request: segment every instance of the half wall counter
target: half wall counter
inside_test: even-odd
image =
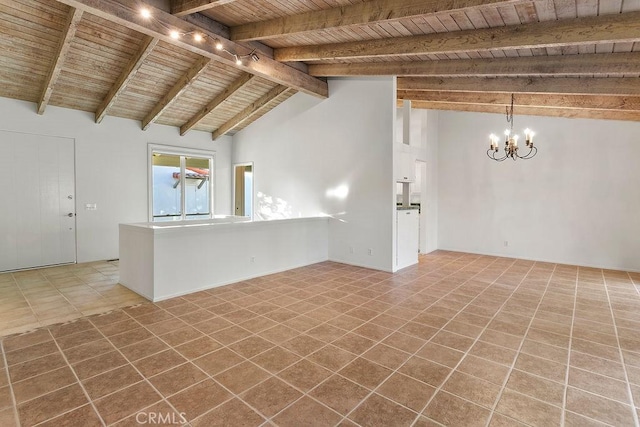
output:
[[[158,301],[236,282],[321,262],[328,260],[328,217],[313,217],[264,221],[252,221],[243,217],[217,217],[210,220],[151,223],[119,224],[120,283],[152,301]]]

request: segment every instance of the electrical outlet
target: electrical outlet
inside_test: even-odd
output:
[[[373,255],[373,251],[372,248],[369,248],[368,251],[368,255],[371,256]]]
[[[507,247],[509,246],[509,242],[505,240],[504,242],[504,246]]]
[[[253,255],[250,259],[251,264],[252,263],[255,263],[255,258]]]
[[[352,254],[354,253],[354,249],[351,245],[349,248],[349,253]]]

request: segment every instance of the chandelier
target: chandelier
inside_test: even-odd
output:
[[[510,125],[509,129],[505,130],[505,139],[504,154],[500,155],[498,146],[499,138],[494,134],[490,134],[490,149],[487,150],[487,156],[496,161],[502,161],[508,158],[512,158],[514,161],[519,158],[522,159],[529,159],[534,157],[537,153],[537,147],[534,147],[533,140],[534,133],[529,129],[524,129],[525,141],[526,147],[530,150],[525,154],[521,156],[518,152],[518,142],[519,136],[513,132],[514,112],[514,96],[512,93],[511,98],[511,105],[506,107],[506,117],[507,121]]]

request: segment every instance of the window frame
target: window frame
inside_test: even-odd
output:
[[[214,198],[215,178],[215,167],[216,151],[198,149],[157,144],[148,144],[147,156],[148,176],[148,184],[147,188],[148,202],[148,220],[150,223],[157,222],[162,222],[154,220],[153,209],[153,157],[154,153],[177,156],[180,156],[180,180],[181,196],[180,217],[166,222],[175,221],[196,221],[202,219],[210,219],[214,217],[215,213],[215,202]],[[208,158],[209,162],[209,216],[200,218],[187,218],[186,205],[186,157]]]

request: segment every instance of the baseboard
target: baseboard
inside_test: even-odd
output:
[[[583,264],[570,261],[562,261],[547,259],[531,258],[527,257],[496,253],[474,251],[463,249],[447,247],[439,247],[437,250],[465,253],[480,255],[491,256],[505,258],[509,258],[529,261],[549,263],[555,264],[570,265],[587,268],[593,268],[607,270],[626,271],[624,272],[640,273],[640,270],[630,268],[595,265]]]
[[[232,280],[218,283],[211,285],[206,285],[202,287],[190,290],[156,298],[151,301],[157,302],[193,293],[228,285],[256,278],[278,273],[319,263],[329,261],[328,257],[320,259],[314,260],[307,263],[297,264],[289,266],[285,268],[275,270],[271,270],[257,274],[246,276]]]
[[[356,263],[342,259],[338,258],[333,258],[329,257],[328,261],[335,262],[348,265],[375,270],[393,273],[392,269],[387,269]]]

